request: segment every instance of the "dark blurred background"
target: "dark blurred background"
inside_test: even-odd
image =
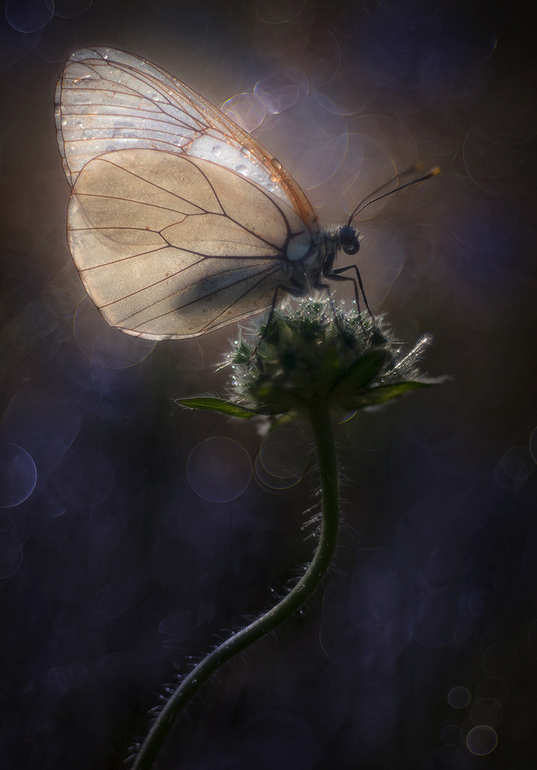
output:
[[[263,441],[253,425],[233,423],[220,416],[177,411],[173,397],[225,391],[228,374],[216,369],[237,333],[235,326],[199,339],[149,344],[110,330],[86,297],[68,251],[64,227],[69,194],[56,145],[53,112],[54,84],[70,52],[87,45],[110,45],[145,57],[177,76],[239,120],[282,161],[309,196],[324,225],[339,223],[364,195],[418,160],[444,173],[363,213],[359,262],[371,305],[386,315],[404,346],[431,332],[435,339],[422,364],[431,375],[451,375],[448,383],[402,400],[385,410],[360,415],[337,428],[343,478],[344,526],[334,568],[323,593],[302,613],[228,665],[179,721],[160,770],[398,770],[534,768],[537,757],[537,418],[535,401],[536,111],[535,31],[530,4],[428,0],[269,0],[224,2],[65,0],[7,0],[0,19],[1,117],[2,421],[0,516],[0,765],[3,770],[119,770],[171,685],[224,634],[264,610],[297,575],[314,548],[312,514],[317,511],[316,482],[307,428],[298,424]]]

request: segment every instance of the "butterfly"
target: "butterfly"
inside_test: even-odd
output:
[[[129,334],[153,340],[195,337],[269,309],[273,312],[279,298],[287,293],[299,297],[319,288],[328,289],[323,279],[350,280],[362,288],[357,266],[333,268],[339,249],[352,256],[359,251],[359,234],[350,222],[331,231],[323,229],[306,195],[278,160],[251,136],[192,89],[150,62],[119,50],[99,47],[78,50],[70,57],[57,83],[55,115],[58,143],[67,179],[72,188],[68,211],[68,240],[72,256],[87,292],[107,322]],[[341,274],[354,269],[354,278]]]

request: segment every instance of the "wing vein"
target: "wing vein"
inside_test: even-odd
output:
[[[200,301],[200,299],[207,299],[218,294],[222,290],[217,290],[201,297],[197,297],[183,305],[152,317],[142,323],[146,324],[176,312],[179,310],[183,310],[193,304]],[[221,313],[215,317],[220,317],[230,307],[236,304],[241,299],[249,293],[261,283],[269,275],[276,272],[277,268],[268,268],[253,288],[249,289],[230,305],[227,305]],[[128,317],[132,317],[136,314],[133,314],[123,319],[123,322],[128,321]],[[175,295],[173,293],[161,299],[165,299]],[[207,326],[213,322],[211,321]],[[152,303],[153,305],[158,303]],[[151,305],[147,306],[151,308]],[[134,328],[139,328],[139,326]],[[229,286],[225,288],[229,288]]]
[[[256,313],[276,302],[277,289],[305,291],[320,262],[318,221],[307,198],[290,176],[257,141],[195,91],[150,62],[105,46],[75,51],[62,72],[56,90],[56,118],[57,136],[65,171],[72,188],[68,225],[70,249],[88,292],[109,324],[151,339],[193,337]]]

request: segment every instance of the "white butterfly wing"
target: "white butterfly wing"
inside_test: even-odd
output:
[[[277,287],[288,288],[294,264],[305,260],[315,252],[320,225],[306,197],[287,172],[259,143],[187,86],[150,63],[123,52],[103,47],[76,51],[65,67],[56,90],[58,140],[66,174],[73,188],[69,209],[68,228],[71,251],[87,290],[107,322],[137,336],[158,339],[196,336],[259,312],[272,304]]]
[[[307,198],[293,179],[273,156],[247,133],[193,90],[153,64],[125,52],[107,48],[86,48],[74,53],[63,70],[56,89],[56,122],[58,141],[66,175],[72,187],[85,163],[100,155],[115,150],[140,148],[153,149],[201,158],[235,170],[256,182],[294,208],[311,230],[319,230],[318,220]]]
[[[118,151],[102,155],[86,164],[77,178],[69,206],[69,242],[75,262],[88,292],[108,323],[132,334],[153,339],[191,337],[223,326],[261,311],[271,304],[277,287],[286,285],[295,260],[302,260],[313,247],[311,234],[295,211],[272,194],[237,173],[203,160],[151,150],[138,149]]]

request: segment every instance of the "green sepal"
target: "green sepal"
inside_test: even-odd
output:
[[[336,400],[344,399],[358,393],[370,383],[376,377],[380,374],[388,361],[389,355],[385,349],[376,349],[363,354],[343,373],[335,384],[330,389],[328,394],[331,401]]]
[[[388,384],[372,388],[365,393],[361,394],[351,395],[348,398],[339,400],[339,404],[345,411],[352,411],[368,407],[384,404],[411,391],[431,386],[438,383],[431,381],[407,381],[394,384]]]
[[[291,410],[280,416],[270,423],[270,426],[267,432],[270,433],[280,428],[284,427],[297,420],[307,419],[308,415],[306,409]]]
[[[189,398],[175,399],[176,403],[186,408],[212,411],[221,413],[233,417],[244,419],[249,419],[256,416],[259,416],[259,412],[257,412],[230,401],[213,397],[187,397]]]
[[[260,404],[258,413],[266,415],[277,415],[286,412],[300,404],[302,400],[298,393],[294,394],[269,382],[265,381],[262,385],[251,388],[249,396]]]

